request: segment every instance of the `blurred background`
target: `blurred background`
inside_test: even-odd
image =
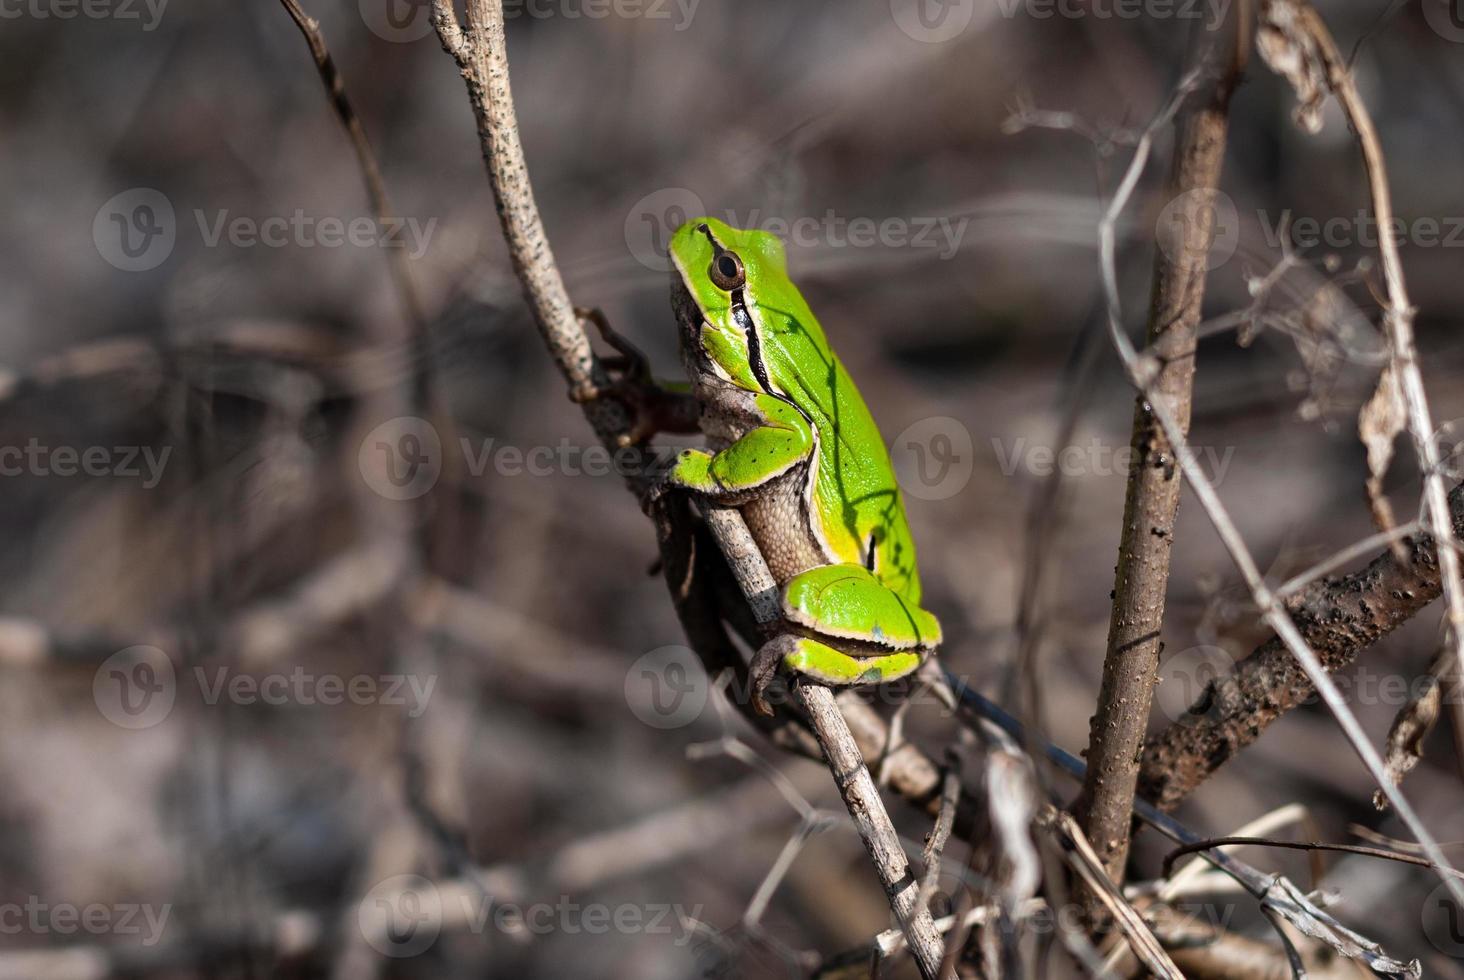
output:
[[[296,27],[273,0],[0,0],[0,438],[0,589],[0,975],[24,977],[794,977],[891,925],[858,837],[841,821],[812,838],[765,895],[759,890],[801,821],[782,790],[726,751],[687,751],[731,734],[782,771],[806,802],[841,812],[826,769],[777,752],[726,712],[684,651],[647,520],[607,463],[538,340],[507,262],[463,84],[418,2],[309,0],[381,164],[397,221],[372,220],[358,166]],[[1102,1],[528,0],[509,5],[508,42],[523,142],[548,234],[574,301],[600,307],[666,377],[679,371],[663,244],[678,222],[699,212],[786,235],[791,269],[894,446],[947,666],[997,696],[1011,667],[1032,510],[1053,470],[1061,477],[1037,622],[1044,730],[1073,752],[1084,747],[1104,650],[1133,398],[1102,332],[1096,223],[1141,130],[1175,91],[1190,33],[1228,15],[1228,0]],[[1315,137],[1296,128],[1290,89],[1254,58],[1235,98],[1205,315],[1263,306],[1243,331],[1216,329],[1199,350],[1193,438],[1247,542],[1276,581],[1371,531],[1355,417],[1382,364],[1362,162],[1334,105]],[[1446,3],[1320,2],[1377,121],[1404,233],[1403,254],[1436,421],[1464,417],[1458,281],[1464,236],[1464,19]],[[1328,715],[1314,704],[1287,717],[1205,786],[1179,813],[1197,831],[1219,835],[1287,802],[1311,809],[1320,839],[1346,839],[1351,823],[1402,836]],[[1178,715],[1211,675],[1264,637],[1214,534],[1190,497],[1180,507],[1156,728]],[[1458,949],[1428,938],[1419,912],[1436,881],[1413,867],[1348,858],[1331,862],[1338,917],[1437,975],[1460,975]],[[1166,128],[1120,232],[1119,269],[1130,331],[1141,336],[1172,134]],[[1436,649],[1434,608],[1366,654],[1349,691],[1377,742],[1403,701],[1378,693],[1379,677],[1415,678]],[[1460,794],[1443,730],[1407,786],[1436,834],[1461,839]],[[404,254],[423,299],[427,341],[413,344],[389,264]],[[1421,485],[1403,446],[1387,487],[1400,514],[1413,517]],[[1304,260],[1259,300],[1250,285],[1277,265],[1288,233]],[[1164,843],[1139,835],[1133,877],[1157,876]],[[1250,859],[1305,880],[1305,856],[1266,851]],[[918,846],[930,820],[895,802],[896,825]],[[1268,935],[1252,904],[1235,903],[1231,928]],[[441,410],[421,419],[411,393],[427,385]],[[911,731],[947,732],[928,706]],[[421,929],[376,928],[380,908]]]

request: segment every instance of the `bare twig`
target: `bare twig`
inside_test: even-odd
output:
[[[829,689],[820,685],[797,684],[794,694],[807,712],[836,783],[870,857],[925,980],[938,980],[944,945],[928,910],[919,899],[922,893],[862,755]],[[705,518],[760,625],[775,624],[780,618],[776,585],[738,510],[724,507],[708,507]]]
[[[1383,322],[1393,355],[1389,366],[1407,410],[1407,426],[1422,470],[1425,502],[1421,520],[1439,543],[1438,559],[1446,605],[1446,646],[1452,654],[1444,685],[1451,695],[1455,753],[1464,767],[1464,697],[1457,696],[1464,692],[1464,585],[1439,450],[1418,359],[1414,333],[1415,310],[1407,292],[1394,224],[1394,213],[1384,156],[1371,116],[1357,90],[1351,72],[1323,20],[1307,0],[1269,0],[1261,7],[1267,33],[1286,56],[1295,52],[1320,58],[1325,86],[1336,97],[1357,138],[1365,166],[1377,228],[1390,230],[1378,236],[1386,294]]]
[[[1180,424],[1173,415],[1168,399],[1150,390],[1150,368],[1140,358],[1124,328],[1117,274],[1116,227],[1148,162],[1156,126],[1166,124],[1178,107],[1173,101],[1157,117],[1138,146],[1123,179],[1099,226],[1101,274],[1108,302],[1110,335],[1132,384],[1148,396],[1155,418],[1174,449],[1178,464],[1239,572],[1262,616],[1300,664],[1371,775],[1381,785],[1403,821],[1428,854],[1430,861],[1457,901],[1464,906],[1464,887],[1444,870],[1450,866],[1434,838],[1404,794],[1387,779],[1384,762],[1315,652],[1307,644],[1289,613],[1275,597],[1211,482],[1190,450]]]
[[[1411,855],[1374,847],[1333,843],[1286,841],[1263,837],[1245,836],[1223,836],[1204,839],[1183,845],[1171,851],[1164,859],[1162,873],[1167,877],[1174,862],[1183,856],[1213,847],[1231,845],[1248,845],[1307,851],[1333,851],[1380,858],[1423,867],[1431,867],[1427,860]],[[1464,874],[1450,868],[1447,872],[1455,877],[1464,878]]]
[[[1211,681],[1185,715],[1145,743],[1139,792],[1167,811],[1177,805],[1223,764],[1261,735],[1271,723],[1312,696],[1316,690],[1306,670],[1297,662],[1286,641],[1277,635],[1261,645],[1229,674]],[[1327,671],[1334,672],[1350,664],[1360,652],[1404,623],[1442,594],[1436,550],[1430,537],[1419,536],[1403,541],[1406,558],[1401,562],[1386,548],[1359,571],[1317,582],[1287,600],[1291,619]],[[1456,527],[1464,529],[1464,487],[1456,487],[1449,497]]]
[[[1058,843],[1067,861],[1091,892],[1110,913],[1135,954],[1154,976],[1171,980],[1181,980],[1183,976],[1133,906],[1126,901],[1119,889],[1104,871],[1101,860],[1082,832],[1081,828],[1068,813],[1049,807],[1042,822]]]
[[[1157,681],[1170,561],[1181,488],[1174,459],[1176,445],[1156,423],[1149,401],[1161,397],[1168,406],[1179,438],[1187,435],[1191,413],[1197,327],[1200,321],[1216,212],[1211,201],[1218,187],[1226,143],[1230,97],[1238,77],[1239,59],[1233,60],[1203,89],[1195,104],[1180,113],[1168,198],[1176,209],[1173,245],[1156,251],[1153,291],[1146,338],[1155,370],[1137,400],[1132,425],[1132,452],[1101,690],[1090,728],[1087,777],[1075,811],[1111,879],[1121,883],[1128,853],[1133,799],[1139,768],[1139,752],[1147,728],[1153,689]],[[1197,71],[1211,70],[1206,63],[1223,44],[1208,38],[1196,46]]]
[[[1394,976],[1418,977],[1418,962],[1404,963],[1389,956],[1378,944],[1350,930],[1312,903],[1301,890],[1282,875],[1262,872],[1217,848],[1199,852],[1203,859],[1232,878],[1259,901],[1263,907],[1272,909],[1308,936],[1323,941],[1343,956],[1360,960],[1377,973]],[[995,724],[1019,740],[1031,738],[1057,768],[1076,780],[1082,780],[1085,767],[1082,761],[1053,743],[1023,731],[1023,727],[1014,717],[946,671],[945,675],[962,708],[979,722]],[[1180,843],[1191,843],[1202,838],[1146,801],[1140,800],[1135,805],[1135,816],[1170,839]]]
[[[350,139],[364,178],[374,215],[380,222],[393,215],[380,167],[360,120],[351,103],[346,91],[343,78],[335,64],[317,21],[307,15],[296,0],[280,0],[303,35],[335,111]],[[402,249],[389,249],[392,271],[403,306],[410,322],[420,331],[425,328],[426,317],[421,299],[412,276],[407,253]]]

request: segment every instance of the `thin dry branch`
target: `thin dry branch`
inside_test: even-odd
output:
[[[434,0],[434,21],[445,50],[455,58],[466,81],[505,239],[517,274],[544,342],[601,440],[609,447],[618,447],[631,428],[623,406],[599,396],[608,380],[588,341],[553,258],[534,198],[520,141],[510,84],[502,7],[493,0],[466,0],[466,31],[458,21],[450,0]],[[919,903],[919,888],[855,740],[826,687],[800,687],[800,697],[841,791],[927,980],[937,978],[942,944],[928,913]],[[766,567],[738,514],[718,509],[706,518],[759,624],[777,617],[776,591]],[[633,487],[649,478],[651,466],[631,467]]]
[[[1440,544],[1438,559],[1446,605],[1446,646],[1452,654],[1444,682],[1451,703],[1455,751],[1460,766],[1464,766],[1464,645],[1464,583],[1461,579],[1461,562],[1444,479],[1442,461],[1419,364],[1414,332],[1415,313],[1405,285],[1385,160],[1372,118],[1357,90],[1351,72],[1320,15],[1307,0],[1270,0],[1262,5],[1262,19],[1271,49],[1281,57],[1281,66],[1299,63],[1305,67],[1312,56],[1320,60],[1320,81],[1335,96],[1356,135],[1364,163],[1377,228],[1385,230],[1378,237],[1386,295],[1382,319],[1393,356],[1388,370],[1398,385],[1407,413],[1407,427],[1423,474],[1425,508],[1421,520]]]
[[[1147,344],[1157,371],[1135,403],[1131,441],[1133,463],[1130,467],[1100,695],[1089,733],[1087,776],[1075,812],[1111,880],[1122,883],[1129,847],[1133,798],[1139,770],[1139,752],[1147,729],[1153,690],[1157,682],[1170,562],[1181,488],[1173,458],[1175,448],[1153,417],[1149,397],[1165,398],[1181,436],[1188,433],[1193,397],[1197,327],[1200,323],[1215,217],[1212,199],[1218,188],[1227,139],[1230,99],[1241,68],[1237,57],[1180,113],[1167,199],[1176,210],[1173,245],[1156,250],[1153,293],[1148,317]],[[1201,72],[1222,42],[1210,37],[1194,49]]]
[[[1147,741],[1144,750],[1139,787],[1141,795],[1167,811],[1174,808],[1218,768],[1261,735],[1273,722],[1314,695],[1317,688],[1282,639],[1277,635],[1261,645],[1230,673],[1211,681],[1185,715]],[[1436,549],[1430,536],[1420,535],[1403,541],[1406,558],[1401,561],[1386,548],[1362,570],[1316,582],[1285,602],[1304,642],[1314,650],[1328,673],[1347,667],[1363,650],[1413,617],[1442,593]],[[1449,497],[1455,528],[1464,534],[1464,486],[1456,487]]]
[[[809,716],[839,790],[887,894],[887,898],[925,980],[938,980],[944,949],[943,940],[921,898],[921,890],[864,759],[830,691],[822,685],[797,684],[793,692]],[[768,625],[780,621],[777,587],[738,510],[711,506],[705,516],[759,624]]]
[[[1147,395],[1155,418],[1175,450],[1177,463],[1245,583],[1254,604],[1314,684],[1351,745],[1376,782],[1382,787],[1402,820],[1424,849],[1431,863],[1457,902],[1464,906],[1464,887],[1447,873],[1449,862],[1407,797],[1387,777],[1384,762],[1324,666],[1302,636],[1288,611],[1273,593],[1210,480],[1194,456],[1166,398],[1150,389],[1151,367],[1141,357],[1124,329],[1116,260],[1116,227],[1148,162],[1155,130],[1171,120],[1189,86],[1181,86],[1179,94],[1163,109],[1141,139],[1126,172],[1099,225],[1100,272],[1108,307],[1109,334],[1132,385]]]

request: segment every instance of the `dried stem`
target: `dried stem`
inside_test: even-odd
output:
[[[341,74],[335,65],[317,21],[306,14],[296,0],[280,0],[304,37],[335,111],[350,139],[366,185],[374,215],[380,222],[393,215],[380,167],[360,120],[348,97]],[[409,320],[419,332],[425,329],[426,313],[411,273],[409,258],[404,249],[387,249],[396,286]]]
[[[1181,439],[1188,432],[1192,402],[1197,327],[1200,321],[1215,215],[1212,199],[1219,183],[1227,137],[1229,103],[1240,66],[1234,62],[1179,117],[1168,199],[1176,210],[1174,245],[1156,250],[1153,293],[1148,317],[1147,344],[1159,368],[1135,406],[1131,440],[1133,464],[1129,474],[1101,690],[1089,733],[1087,777],[1075,811],[1111,880],[1122,883],[1129,848],[1133,798],[1139,770],[1139,753],[1147,728],[1153,689],[1157,682],[1162,630],[1176,518],[1182,484],[1174,461],[1175,445],[1156,422],[1149,400],[1156,396],[1166,401]],[[1213,37],[1195,48],[1200,71],[1220,44]]]
[[[1464,888],[1448,873],[1449,863],[1412,804],[1388,777],[1381,757],[1317,655],[1306,642],[1291,616],[1266,583],[1258,566],[1210,480],[1193,454],[1167,400],[1150,389],[1149,371],[1124,329],[1116,260],[1116,225],[1132,196],[1150,155],[1154,130],[1172,118],[1187,87],[1182,85],[1179,94],[1156,118],[1140,142],[1099,227],[1100,270],[1106,296],[1110,336],[1132,384],[1148,397],[1156,420],[1174,448],[1177,463],[1245,583],[1256,607],[1314,684],[1350,744],[1422,848],[1454,899],[1464,906]]]
[[[794,687],[795,696],[807,712],[844,802],[868,851],[894,913],[925,980],[938,980],[945,944],[921,898],[921,890],[862,755],[830,691],[821,685],[799,684]],[[777,587],[739,512],[732,508],[708,507],[705,518],[759,623],[765,626],[780,621]]]
[[[1230,673],[1211,681],[1185,715],[1149,739],[1144,748],[1139,786],[1141,795],[1166,810],[1173,809],[1230,758],[1257,739],[1271,723],[1316,694],[1314,684],[1279,635],[1262,644]],[[1442,593],[1437,553],[1428,535],[1404,540],[1405,558],[1401,561],[1386,547],[1362,570],[1316,582],[1285,602],[1304,642],[1315,650],[1326,670],[1333,673],[1349,665],[1360,652],[1413,617]],[[1464,534],[1464,489],[1461,485],[1449,495],[1456,528]]]
[[[500,220],[513,264],[541,334],[574,397],[584,403],[587,416],[603,443],[614,448],[630,427],[623,408],[613,401],[594,397],[607,381],[576,315],[549,247],[529,181],[511,96],[502,7],[493,0],[466,0],[467,30],[459,24],[450,0],[434,0],[434,21],[444,47],[457,61],[467,84]],[[803,687],[799,694],[833,773],[927,980],[937,978],[942,946],[928,911],[920,907],[918,886],[854,738],[826,687]],[[707,515],[708,522],[759,624],[777,618],[776,588],[738,513],[717,509]],[[651,467],[630,467],[642,482]]]
[[[1305,0],[1266,3],[1263,11],[1268,20],[1279,16],[1281,25],[1307,39],[1322,61],[1326,85],[1338,101],[1357,138],[1362,153],[1377,227],[1383,230],[1378,238],[1386,295],[1382,319],[1391,349],[1391,370],[1395,373],[1407,411],[1407,426],[1423,473],[1424,511],[1421,521],[1440,544],[1438,560],[1446,603],[1446,647],[1452,652],[1446,682],[1452,714],[1456,755],[1464,766],[1464,697],[1458,696],[1464,692],[1464,584],[1440,455],[1418,358],[1414,334],[1415,310],[1407,292],[1395,231],[1395,219],[1384,156],[1371,116],[1356,89],[1352,74],[1319,13]]]

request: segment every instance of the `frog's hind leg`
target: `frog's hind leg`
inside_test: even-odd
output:
[[[880,581],[874,573],[858,564],[832,564],[811,568],[789,579],[783,591],[783,612],[788,620],[820,635],[870,644],[885,650],[898,651],[934,648],[942,639],[940,624],[933,615]]]
[[[765,691],[780,668],[835,687],[889,682],[905,676],[918,669],[923,659],[919,652],[900,652],[871,657],[854,657],[808,637],[786,634],[771,639],[758,650],[751,665],[752,699],[755,709],[766,716],[773,713],[765,697]]]

